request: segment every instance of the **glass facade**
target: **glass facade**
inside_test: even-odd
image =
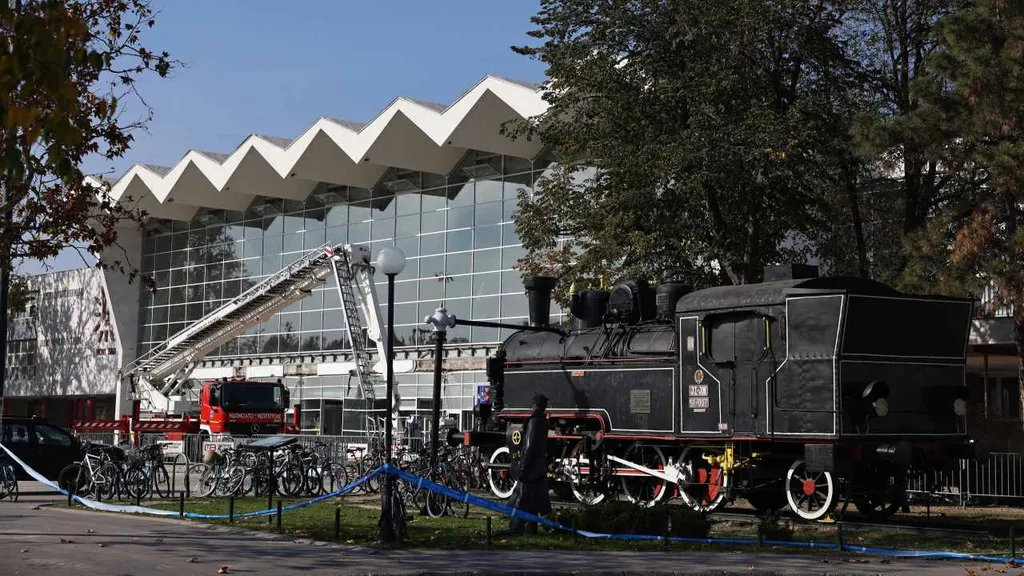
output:
[[[421,322],[443,299],[449,311],[460,317],[520,324],[527,321],[527,306],[519,272],[512,268],[525,253],[511,221],[520,189],[530,190],[548,163],[470,151],[449,176],[390,169],[374,189],[319,185],[305,201],[258,198],[243,212],[201,209],[190,222],[156,220],[149,222],[144,241],[142,269],[156,280],[157,292],[143,294],[140,315],[140,355],[296,259],[328,242],[370,245],[374,260],[382,247],[394,245],[403,250],[408,258],[405,270],[396,278],[396,347],[430,344],[432,335]],[[213,352],[210,356],[282,355],[347,349],[341,307],[332,279],[307,297]],[[449,343],[494,343],[508,335],[496,329],[460,327],[449,333]],[[386,279],[378,273],[378,295],[386,303]]]

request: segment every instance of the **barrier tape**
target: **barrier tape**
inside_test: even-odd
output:
[[[548,518],[529,513],[508,505],[445,486],[388,464],[384,464],[349,484],[332,492],[301,502],[282,507],[282,512],[304,508],[331,498],[347,494],[371,479],[381,474],[390,474],[417,486],[462,502],[505,515],[570,533],[574,532],[586,538],[599,539],[642,541],[664,541],[680,543],[744,546],[765,545],[779,547],[855,552],[878,556],[905,558],[941,559],[1022,565],[1024,561],[1005,557],[941,551],[911,550],[894,549],[833,543],[740,539],[696,538],[649,535],[615,534],[600,533],[573,529]],[[76,495],[74,499],[89,508],[105,511],[162,516],[179,516],[179,512],[148,507],[129,505],[114,505],[80,497]],[[0,443],[0,447],[35,480],[66,496],[67,492],[29,466]],[[185,518],[202,520],[229,519],[229,514],[205,514],[185,512]],[[234,518],[249,518],[276,514],[276,508],[253,512],[236,514]]]

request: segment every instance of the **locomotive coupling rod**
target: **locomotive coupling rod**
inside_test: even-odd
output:
[[[673,466],[667,469],[673,472],[670,474],[643,466],[618,457],[613,455],[606,456],[610,461],[621,464],[644,473],[664,480],[676,484],[680,484],[680,476],[679,469]]]

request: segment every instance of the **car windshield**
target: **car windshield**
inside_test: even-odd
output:
[[[237,411],[277,411],[283,407],[281,388],[275,384],[247,383],[229,383],[222,386],[222,407],[228,410]]]

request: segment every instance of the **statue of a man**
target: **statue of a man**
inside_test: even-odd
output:
[[[512,498],[510,505],[520,510],[537,515],[549,514],[551,510],[547,480],[547,447],[548,427],[546,415],[548,400],[543,394],[536,394],[533,400],[533,413],[523,428],[521,453],[517,477],[518,483]],[[521,534],[525,532],[537,533],[537,524],[517,518],[512,518],[509,533],[514,534]]]

